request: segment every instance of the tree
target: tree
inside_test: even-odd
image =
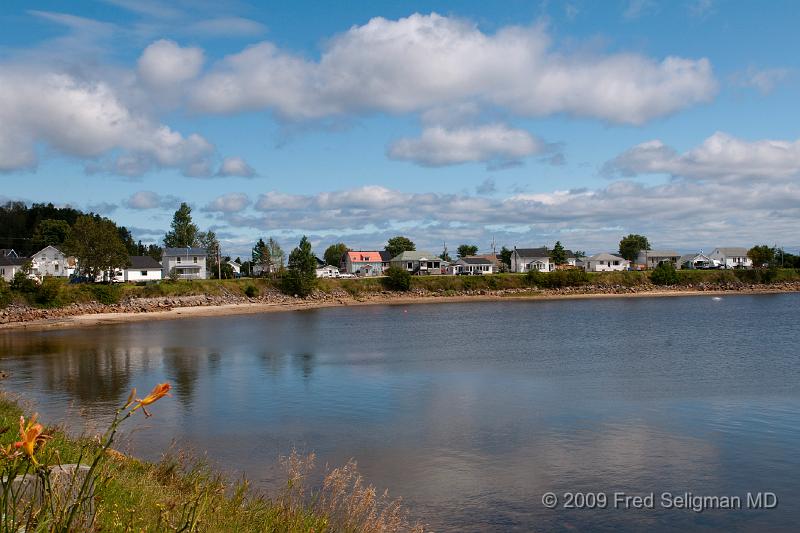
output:
[[[207,257],[207,268],[210,273],[212,278],[217,278],[219,274],[218,255],[220,247],[220,244],[214,232],[210,230],[206,232],[198,232],[196,239],[196,245],[202,248],[206,249]]]
[[[753,247],[747,252],[747,256],[752,260],[754,268],[762,268],[765,266],[773,266],[775,263],[776,250],[766,245],[758,245]]]
[[[410,291],[412,276],[407,270],[397,267],[390,267],[385,272],[386,277],[382,279],[384,286],[390,290],[397,291]]]
[[[585,251],[581,250],[576,250],[574,253],[575,258],[577,259],[581,259],[587,257]]]
[[[39,222],[35,228],[32,239],[36,249],[41,249],[49,245],[59,247],[63,245],[70,233],[70,226],[65,220],[45,219]]]
[[[632,262],[635,262],[640,251],[645,250],[651,250],[648,239],[644,236],[636,234],[630,234],[627,236],[622,238],[619,244],[619,255]]]
[[[339,242],[331,245],[326,249],[323,257],[326,264],[337,267],[338,268],[344,255],[348,250],[347,246],[343,243]]]
[[[128,264],[128,251],[119,236],[118,228],[111,220],[83,215],[78,218],[73,226],[69,236],[63,247],[65,252],[76,257],[81,273],[87,276],[91,279],[95,279],[103,273],[125,268]]]
[[[464,258],[462,257],[472,256],[476,255],[478,251],[478,246],[473,245],[461,244],[457,249],[457,253],[459,257]]]
[[[261,271],[261,275],[265,275],[271,272],[272,258],[269,248],[262,238],[260,238],[252,250],[252,265],[260,267]]]
[[[400,254],[405,251],[416,251],[416,246],[412,241],[406,237],[402,236],[397,236],[389,239],[385,248],[392,258]]]
[[[554,246],[550,253],[550,259],[557,265],[562,265],[567,263],[567,255],[566,251],[560,241],[557,241]]]
[[[270,237],[267,242],[267,248],[271,257],[271,260],[274,265],[276,265],[279,270],[282,270],[284,266],[284,262],[285,254],[278,242],[274,238]]]
[[[288,293],[304,297],[310,294],[316,286],[316,259],[312,251],[311,245],[306,236],[303,236],[297,248],[292,251],[289,256],[288,269],[283,279],[284,285],[284,290]]]
[[[500,261],[507,269],[511,269],[511,263],[512,251],[504,246],[500,250]]]
[[[451,256],[449,255],[448,250],[446,243],[444,243],[443,246],[443,250],[441,254],[439,256],[442,261],[451,262],[452,260]]]
[[[184,201],[174,214],[171,226],[172,229],[165,235],[164,242],[165,247],[177,248],[197,246],[197,241],[199,230],[198,226],[192,222],[191,209]]]

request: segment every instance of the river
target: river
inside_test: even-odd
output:
[[[43,332],[9,331],[0,333],[0,368],[10,376],[1,385],[30,399],[45,421],[67,419],[74,430],[99,426],[135,385],[141,392],[164,380],[173,383],[175,397],[153,405],[153,418],[135,420],[126,436],[130,451],[153,460],[172,443],[207,455],[230,474],[242,473],[267,489],[279,481],[275,458],[293,448],[317,453],[318,462],[339,465],[354,457],[367,481],[403,497],[413,512],[437,531],[622,530],[665,529],[790,530],[800,523],[800,294],[547,301],[523,301],[414,305],[383,305],[133,323]],[[744,509],[696,511],[664,508],[662,493],[741,497]],[[606,495],[606,509],[564,509],[566,492]],[[771,492],[779,498],[775,509],[747,509],[746,493]],[[613,495],[654,496],[654,509],[626,509]],[[544,507],[541,496],[550,491],[560,498],[555,510]]]

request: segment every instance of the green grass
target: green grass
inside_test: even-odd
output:
[[[157,463],[143,461],[114,452],[106,455],[95,484],[95,531],[154,531],[326,532],[353,531],[379,532],[422,531],[420,527],[409,522],[399,501],[378,498],[374,487],[364,485],[353,464],[328,472],[320,489],[312,492],[306,485],[308,476],[313,470],[313,455],[305,459],[294,454],[285,461],[287,476],[285,488],[269,496],[251,489],[245,481],[229,482],[205,463],[169,454]],[[47,421],[41,420],[52,439],[35,453],[41,464],[88,463],[99,448],[95,439],[71,437],[63,427],[47,426]],[[0,439],[0,445],[8,445],[18,439],[18,422],[23,410],[19,403],[4,393],[0,393],[0,427],[6,428]],[[124,423],[129,429],[142,422],[140,412]],[[158,425],[158,404],[149,407],[155,415],[149,422]],[[5,469],[7,459],[0,456],[0,464]]]

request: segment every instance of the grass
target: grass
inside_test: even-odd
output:
[[[407,513],[398,500],[390,500],[386,495],[378,496],[373,486],[365,485],[353,462],[327,473],[321,486],[312,491],[308,485],[309,476],[314,472],[314,456],[301,457],[294,452],[282,461],[287,475],[285,488],[270,496],[251,489],[246,481],[229,482],[205,463],[174,455],[166,455],[157,463],[141,461],[110,450],[103,453],[97,438],[73,438],[61,427],[52,426],[44,429],[52,438],[36,451],[36,458],[44,465],[75,463],[88,464],[99,450],[104,459],[97,470],[94,494],[94,517],[81,516],[82,528],[98,531],[154,531],[329,532],[380,532],[423,531],[422,527],[407,520]],[[0,393],[0,427],[7,429],[0,437],[0,445],[7,446],[19,438],[16,428],[23,410],[19,403],[4,393]],[[27,531],[59,530],[51,524],[44,524],[44,512]],[[5,453],[0,458],[4,473],[10,471],[10,458]],[[135,425],[141,413],[135,413],[126,424]],[[156,413],[153,423],[158,423],[157,406],[150,406]]]
[[[76,303],[96,302],[110,304],[134,298],[205,296],[257,297],[280,288],[277,280],[263,278],[228,280],[163,281],[159,283],[135,284],[69,284],[64,279],[50,278],[40,287],[23,292],[10,290],[8,285],[0,284],[0,308],[14,301],[38,307],[61,307]],[[456,295],[471,291],[566,287],[586,285],[603,288],[649,286],[651,272],[625,271],[568,275],[570,270],[531,276],[520,274],[506,273],[478,276],[412,276],[410,289],[446,295]],[[678,270],[678,286],[766,284],[800,281],[800,271],[795,269],[770,269],[766,270]],[[343,290],[356,299],[388,290],[380,277],[351,279],[317,279],[317,289],[325,294]]]

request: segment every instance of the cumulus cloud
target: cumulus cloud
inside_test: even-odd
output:
[[[127,106],[110,84],[104,81],[86,80],[70,74],[43,71],[30,68],[3,65],[0,69],[0,129],[0,172],[35,168],[38,162],[37,145],[42,143],[63,154],[91,160],[86,170],[111,172],[135,177],[156,168],[176,168],[187,176],[210,175],[215,147],[198,134],[184,135]]]
[[[495,193],[497,190],[495,180],[491,178],[487,178],[481,183],[476,187],[476,193],[480,195],[489,195]]]
[[[785,68],[776,68],[758,69],[751,66],[743,71],[736,73],[732,76],[732,80],[733,84],[740,87],[751,88],[758,90],[761,94],[765,95],[770,93],[774,90],[776,86],[782,82],[792,73],[791,69]]]
[[[612,175],[616,173],[629,177],[644,174],[663,173],[698,180],[755,180],[759,179],[775,181],[800,175],[800,139],[794,141],[770,140],[746,141],[721,132],[716,132],[700,145],[682,154],[658,140],[646,142],[633,147],[607,163],[604,168],[605,172]]]
[[[230,212],[218,209],[218,218],[239,229],[250,228],[285,235],[327,235],[338,240],[366,246],[365,236],[376,240],[373,246],[399,231],[410,236],[421,247],[434,247],[443,240],[466,239],[488,243],[494,234],[505,245],[538,245],[559,240],[579,249],[596,250],[613,249],[622,235],[632,232],[645,234],[660,245],[681,248],[719,245],[723,242],[746,246],[765,240],[797,245],[796,221],[800,213],[800,185],[789,179],[780,184],[703,181],[680,179],[663,184],[649,185],[623,180],[595,189],[580,188],[536,193],[521,193],[505,197],[436,193],[410,193],[375,185],[309,195],[289,194],[273,191],[261,195],[252,208]]]
[[[180,200],[176,196],[167,195],[163,196],[153,191],[140,191],[135,193],[123,201],[123,205],[128,208],[138,210],[144,210],[160,208],[161,209],[171,209],[178,205]]]
[[[138,60],[138,74],[145,83],[156,89],[166,89],[173,88],[196,77],[199,73],[204,62],[204,54],[201,49],[194,47],[183,48],[173,41],[162,39],[147,46]]]
[[[524,130],[511,128],[502,124],[490,124],[481,126],[452,129],[437,126],[425,128],[419,138],[406,138],[398,140],[391,144],[387,152],[388,156],[393,159],[411,161],[422,166],[443,166],[470,162],[513,161],[545,151],[545,143]]]
[[[229,213],[238,212],[249,206],[251,202],[248,196],[243,193],[229,193],[216,198],[207,205],[203,210],[207,211]]]
[[[286,51],[269,42],[262,42],[224,59],[196,84],[191,100],[197,110],[225,113],[267,108],[286,118],[308,119],[370,111],[397,113],[418,112],[459,101],[473,101],[501,107],[521,115],[536,116],[565,113],[619,123],[638,124],[711,99],[718,88],[708,60],[667,57],[660,61],[637,54],[566,54],[555,49],[545,28],[541,25],[531,27],[509,26],[487,35],[470,22],[434,14],[417,14],[394,21],[378,17],[330,39],[318,62]]]
[[[250,177],[257,176],[255,171],[242,157],[226,157],[223,161],[217,173],[218,176],[227,176]]]

